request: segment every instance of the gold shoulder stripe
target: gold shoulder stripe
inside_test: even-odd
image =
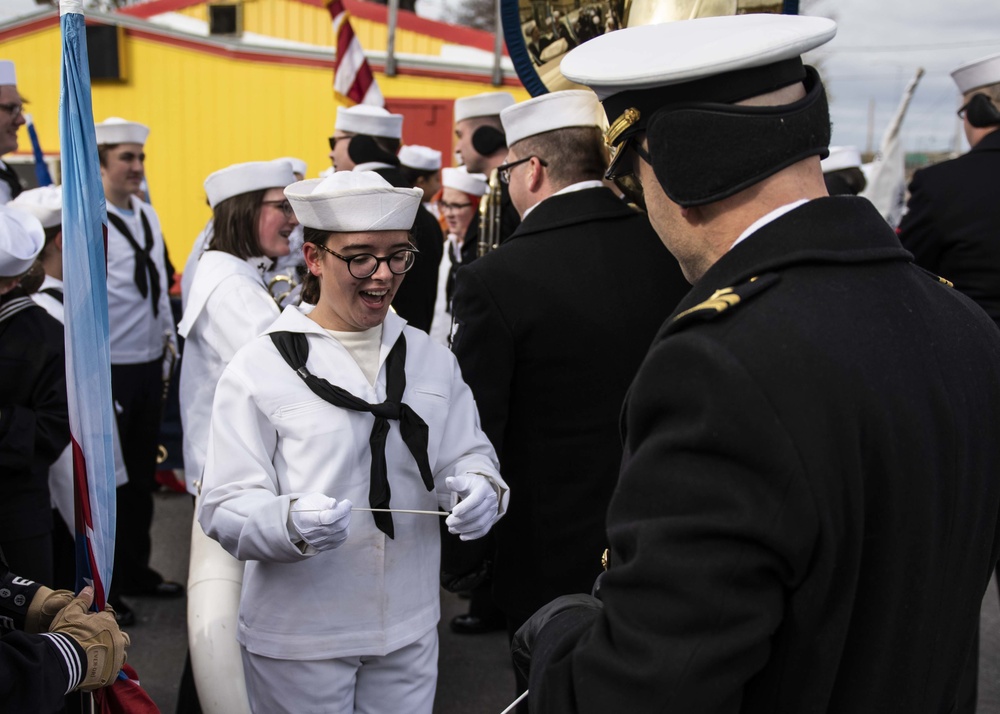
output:
[[[715,290],[709,298],[691,308],[685,310],[679,313],[670,320],[668,327],[668,333],[673,332],[693,323],[712,319],[738,305],[742,305],[755,296],[779,282],[779,273],[768,273],[753,277],[742,283],[736,285]]]
[[[938,276],[936,276],[939,282],[947,286],[947,287],[954,288],[954,284],[950,281],[942,277]]]
[[[673,318],[675,322],[692,313],[708,310],[714,310],[717,314],[739,303],[741,299],[739,295],[735,294],[732,287],[727,287],[714,292],[712,296],[707,300],[679,314]]]

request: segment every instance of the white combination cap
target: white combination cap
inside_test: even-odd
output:
[[[35,216],[41,223],[44,229],[61,225],[62,219],[62,187],[49,185],[30,189],[24,191],[11,201],[10,205],[28,212]]]
[[[711,17],[627,28],[599,36],[575,48],[563,58],[560,69],[567,79],[591,87],[602,101],[615,94],[686,84],[792,59],[829,41],[836,33],[836,23],[826,18],[770,14],[748,14],[733,16]],[[738,74],[732,80],[741,81]]]
[[[311,179],[295,183],[285,188],[285,194],[291,204],[299,222],[305,226],[331,232],[363,232],[411,229],[423,197],[422,189],[394,187],[375,172],[363,171],[339,171],[324,179]]]
[[[484,174],[468,172],[465,166],[455,168],[442,168],[442,186],[463,192],[475,196],[483,196],[488,190],[488,177]]]
[[[402,131],[403,115],[391,113],[384,108],[360,104],[350,107],[338,106],[335,123],[335,130],[384,138],[401,139]]]
[[[436,150],[429,147],[418,145],[405,145],[400,150],[398,156],[401,165],[414,169],[425,171],[436,171],[440,169],[442,164],[442,152]]]
[[[294,173],[302,175],[304,177],[307,172],[307,164],[304,160],[294,157],[281,157],[275,161],[285,161],[290,164]]]
[[[40,222],[33,214],[8,204],[0,206],[0,277],[13,277],[22,275],[31,267],[44,245],[44,230]]]
[[[821,165],[823,173],[829,173],[834,171],[852,168],[861,168],[862,164],[862,159],[861,154],[858,148],[854,146],[829,146],[829,157],[822,160]]]
[[[490,92],[456,99],[454,105],[454,123],[467,119],[479,117],[499,116],[502,111],[515,103],[514,96],[507,92]]]
[[[963,95],[976,89],[1000,83],[1000,54],[995,54],[961,65],[950,74]]]
[[[213,209],[224,200],[244,193],[272,188],[284,188],[297,180],[292,170],[292,165],[286,160],[281,159],[267,162],[251,162],[235,164],[210,174],[203,183],[210,205]]]
[[[0,86],[9,85],[16,85],[16,75],[14,62],[9,60],[0,60]]]
[[[126,143],[145,144],[150,130],[148,126],[116,117],[110,117],[95,125],[97,145],[113,145]]]
[[[500,116],[509,147],[523,139],[550,131],[573,127],[599,127],[603,112],[595,94],[588,90],[566,90],[545,94],[511,106],[502,111]]]

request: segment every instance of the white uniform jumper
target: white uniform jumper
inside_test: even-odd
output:
[[[206,532],[236,557],[246,561],[238,638],[249,653],[279,660],[340,660],[388,655],[428,637],[435,638],[439,612],[440,539],[438,517],[393,513],[394,540],[377,528],[370,513],[357,511],[351,517],[349,538],[338,549],[320,552],[296,545],[289,519],[290,501],[315,491],[365,507],[369,502],[372,414],[339,408],[316,396],[279,354],[267,334],[241,350],[226,369],[217,387],[199,517]],[[428,458],[436,490],[427,492],[414,459],[401,438],[398,421],[391,423],[385,448],[392,507],[425,510],[452,506],[445,478],[479,472],[507,490],[498,473],[495,452],[481,430],[474,400],[451,353],[390,311],[383,324],[377,378],[373,386],[344,346],[297,307],[287,307],[268,332],[304,332],[310,346],[306,369],[373,405],[386,400],[386,356],[404,330],[407,344],[404,401],[426,422],[429,431]],[[286,711],[307,711],[319,684],[303,675],[279,694]],[[385,702],[393,701],[392,683],[381,684]]]

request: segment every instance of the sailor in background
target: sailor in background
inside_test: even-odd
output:
[[[205,181],[205,190],[213,210],[214,235],[210,247],[201,258],[179,331],[185,342],[181,371],[180,399],[184,438],[184,466],[188,491],[197,496],[204,468],[215,389],[223,370],[240,348],[262,333],[280,314],[264,282],[264,273],[273,261],[289,254],[289,237],[298,224],[282,189],[296,180],[290,163],[284,160],[236,164],[211,174]],[[195,518],[193,525],[188,588],[188,623],[192,670],[204,712],[214,712],[222,701],[231,712],[241,701],[244,712],[248,707],[238,644],[235,638],[243,565],[205,535]]]
[[[609,161],[600,128],[600,105],[590,89],[552,92],[505,109],[500,116],[511,148],[499,172],[523,221],[506,243],[458,272],[454,303],[453,350],[476,399],[484,429],[496,449],[506,479],[518,496],[495,533],[494,600],[504,613],[510,636],[537,609],[558,595],[587,590],[601,571],[601,554],[606,546],[604,518],[621,462],[619,418],[624,395],[656,331],[690,287],[644,215],[629,207],[601,182]]]
[[[29,297],[43,280],[36,259],[44,244],[44,228],[33,214],[8,204],[0,207],[0,466],[0,548],[9,566],[24,577],[43,582],[53,582],[52,515],[48,483],[49,468],[70,441],[65,373],[65,350],[62,326]]]
[[[456,99],[454,106],[456,153],[470,174],[483,174],[490,178],[493,170],[503,163],[507,153],[507,142],[500,119],[500,112],[516,102],[509,92],[490,92]],[[500,218],[499,235],[493,237],[496,243],[501,243],[513,233],[521,220],[511,201],[505,185],[499,187],[499,212]],[[462,264],[468,264],[477,258],[477,248],[480,238],[480,225],[478,219],[471,222],[463,241]]]
[[[451,303],[454,292],[455,275],[467,253],[463,250],[466,237],[472,224],[478,220],[478,204],[489,189],[487,176],[483,174],[470,174],[465,166],[455,168],[445,168],[442,172],[442,187],[437,205],[446,229],[445,248],[439,274],[438,295],[435,306],[435,315],[430,334],[441,343],[449,346],[452,326]]]
[[[44,278],[40,286],[30,297],[60,323],[64,325],[62,238],[62,190],[60,186],[44,186],[23,191],[10,205],[32,213],[40,222],[44,230],[45,240],[37,261],[44,273]],[[75,534],[75,513],[73,483],[72,447],[68,444],[57,460],[50,466],[48,483],[53,511],[53,577],[50,584],[60,588],[75,589],[76,577]],[[115,463],[116,485],[120,486],[127,482],[127,474],[123,460],[120,441],[115,423],[113,437]],[[116,613],[120,625],[127,626],[135,619],[130,613]]]
[[[952,281],[957,289],[972,297],[1000,326],[1000,202],[997,185],[1000,174],[1000,53],[958,67],[951,75],[962,95],[960,114],[971,150],[963,156],[916,171],[909,187],[910,197],[899,231],[901,243],[912,253],[917,264]]]
[[[821,161],[821,168],[827,191],[831,196],[844,195],[858,195],[865,189],[867,182],[865,175],[862,169],[862,158],[859,150],[853,146],[830,146],[829,151],[829,156]]]
[[[423,193],[422,206],[430,212],[436,219],[440,219],[435,203],[435,198],[441,188],[442,153],[429,147],[418,145],[403,145],[400,150],[398,156],[400,174],[409,186],[421,189]]]
[[[430,511],[454,506],[446,521],[451,531],[470,539],[483,536],[507,509],[508,494],[491,446],[479,427],[475,404],[451,353],[389,310],[391,300],[415,258],[408,236],[422,196],[418,189],[394,187],[372,172],[337,172],[328,178],[295,183],[285,190],[305,231],[305,256],[310,271],[302,297],[316,308],[288,307],[266,333],[239,351],[223,372],[216,391],[199,518],[205,532],[246,565],[238,631],[251,706],[255,712],[366,711],[430,713],[436,687],[439,548],[438,515],[352,511],[352,505]]]
[[[128,481],[117,489],[117,530],[112,599],[117,609],[128,610],[118,595],[139,595],[159,597],[180,597],[184,591],[180,584],[166,580],[149,566],[151,525],[153,514],[153,495],[164,380],[169,378],[167,352],[176,351],[176,336],[169,302],[163,238],[156,210],[134,195],[144,176],[145,144],[150,130],[142,124],[111,117],[95,126],[101,174],[108,212],[108,295],[112,388]]]
[[[560,68],[568,78],[596,89],[610,121],[609,140],[618,148],[610,174],[637,176],[652,224],[694,286],[658,333],[630,389],[623,413],[626,457],[607,516],[610,567],[600,580],[597,596],[563,596],[536,613],[515,637],[515,660],[529,669],[532,713],[643,711],[840,714],[957,711],[957,691],[979,621],[982,599],[1000,550],[1000,439],[1000,334],[980,307],[945,282],[918,268],[871,202],[851,196],[828,197],[819,167],[831,137],[829,111],[820,77],[799,56],[833,38],[836,23],[819,17],[751,14],[628,28],[591,40],[565,57]]]
[[[7,60],[0,60],[0,157],[16,150],[18,146],[17,133],[20,127],[26,123],[23,110],[24,102],[16,87],[16,74],[14,62]],[[23,189],[14,169],[0,159],[0,205],[5,204],[20,193]]]
[[[364,105],[338,107],[334,134],[331,138],[331,155],[337,170],[373,171],[395,187],[411,188],[411,183],[400,171],[400,160],[397,155],[401,143],[403,118],[402,114],[392,114],[381,108]],[[411,237],[418,251],[416,261],[392,303],[393,309],[411,325],[429,333],[434,312],[438,271],[443,253],[443,235],[436,218],[421,205],[418,210],[411,232]]]

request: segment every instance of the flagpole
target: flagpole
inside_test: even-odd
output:
[[[395,53],[395,42],[399,5],[399,0],[389,0],[388,5],[388,21],[387,28],[388,32],[387,41],[387,48],[385,72],[386,76],[393,77],[397,75],[397,69]]]

